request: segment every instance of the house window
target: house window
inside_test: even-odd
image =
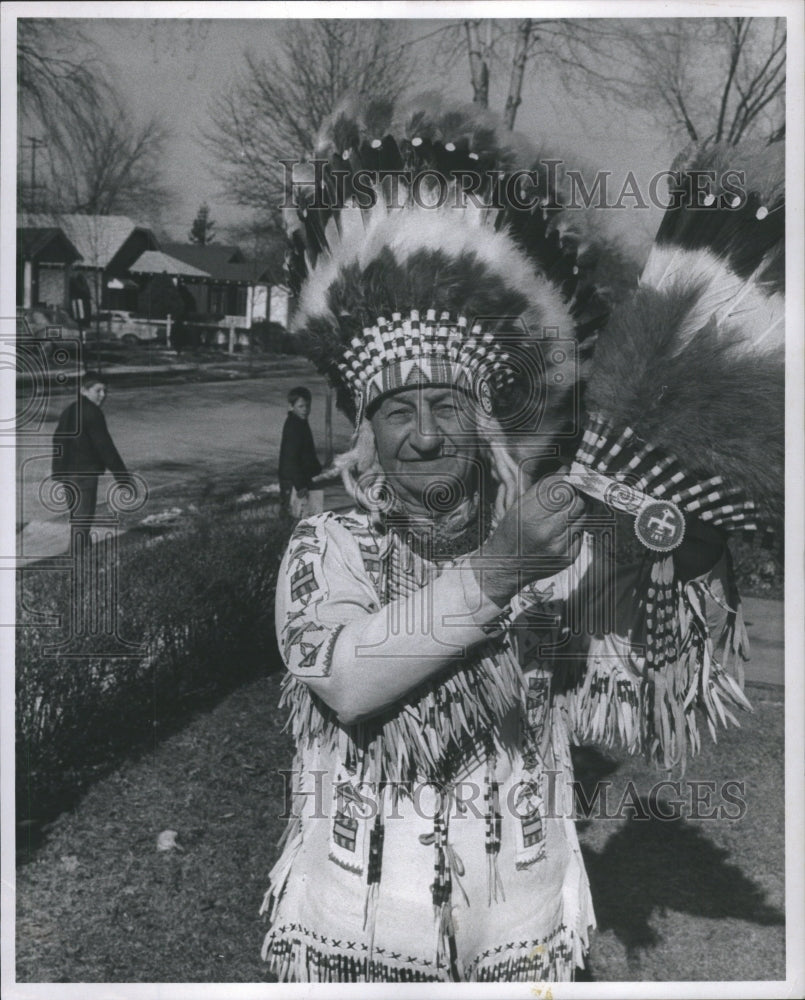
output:
[[[218,316],[226,315],[226,305],[225,300],[226,290],[225,286],[211,286],[209,290],[209,313]]]
[[[40,264],[39,268],[38,303],[53,306],[64,306],[66,298],[66,280],[64,264]]]
[[[247,306],[248,288],[244,286],[239,286],[236,288],[235,305],[235,315],[240,316],[247,316]]]

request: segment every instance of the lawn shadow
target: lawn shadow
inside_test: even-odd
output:
[[[650,806],[648,796],[635,796],[633,814],[620,819],[586,819],[577,824],[581,831],[594,822],[612,824],[613,830],[600,851],[584,844],[581,848],[590,882],[599,932],[612,930],[633,959],[639,950],[655,946],[660,939],[649,923],[653,916],[670,910],[711,919],[735,918],[764,926],[785,926],[785,913],[767,903],[765,891],[730,860],[730,852],[709,840],[705,828],[678,815],[663,821]],[[618,769],[618,762],[592,748],[574,750],[576,777],[586,798],[590,802],[596,782],[601,781]]]

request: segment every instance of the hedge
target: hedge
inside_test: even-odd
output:
[[[118,635],[142,646],[140,655],[122,658],[99,655],[99,637],[82,637],[69,650],[80,653],[75,659],[45,651],[67,635],[71,597],[70,571],[27,569],[18,572],[19,620],[16,656],[16,769],[18,822],[37,826],[71,804],[92,779],[106,772],[131,751],[146,748],[198,709],[214,703],[224,692],[278,665],[273,622],[273,600],[278,565],[287,540],[288,524],[275,516],[247,517],[241,512],[220,510],[194,519],[188,526],[162,539],[124,538],[117,559],[117,595]],[[62,628],[46,627],[42,614],[62,616]]]

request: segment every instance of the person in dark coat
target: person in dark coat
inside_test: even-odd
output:
[[[312,399],[310,391],[305,386],[299,386],[290,390],[288,396],[289,412],[284,425],[282,434],[278,469],[282,504],[284,510],[289,513],[292,490],[295,489],[298,497],[303,500],[307,496],[312,484],[313,478],[321,473],[322,467],[317,456],[311,430],[308,421]]]
[[[70,511],[72,534],[82,536],[86,544],[91,543],[90,528],[96,507],[99,476],[108,469],[118,481],[126,481],[127,469],[112,440],[101,408],[106,396],[106,386],[102,377],[93,371],[83,375],[79,398],[64,409],[60,417],[53,437],[54,451],[52,467],[53,479],[66,485],[77,495],[77,501]]]

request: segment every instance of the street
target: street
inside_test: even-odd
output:
[[[128,468],[142,476],[148,485],[149,502],[137,513],[137,518],[160,512],[174,494],[200,482],[213,492],[220,479],[241,480],[247,489],[275,481],[281,431],[287,410],[286,394],[294,385],[306,384],[314,395],[310,421],[320,458],[324,459],[326,381],[311,370],[301,375],[283,371],[271,376],[222,382],[200,382],[125,388],[110,386],[104,409],[110,433]],[[40,485],[50,473],[53,431],[60,412],[73,398],[65,395],[51,399],[41,433],[18,438],[17,463],[17,525],[27,525],[18,541],[18,556],[29,560],[63,552],[67,542],[66,516],[45,508],[39,496]],[[333,409],[333,440],[336,451],[347,447],[351,431],[348,421]],[[105,496],[104,479],[99,490],[99,500]]]

